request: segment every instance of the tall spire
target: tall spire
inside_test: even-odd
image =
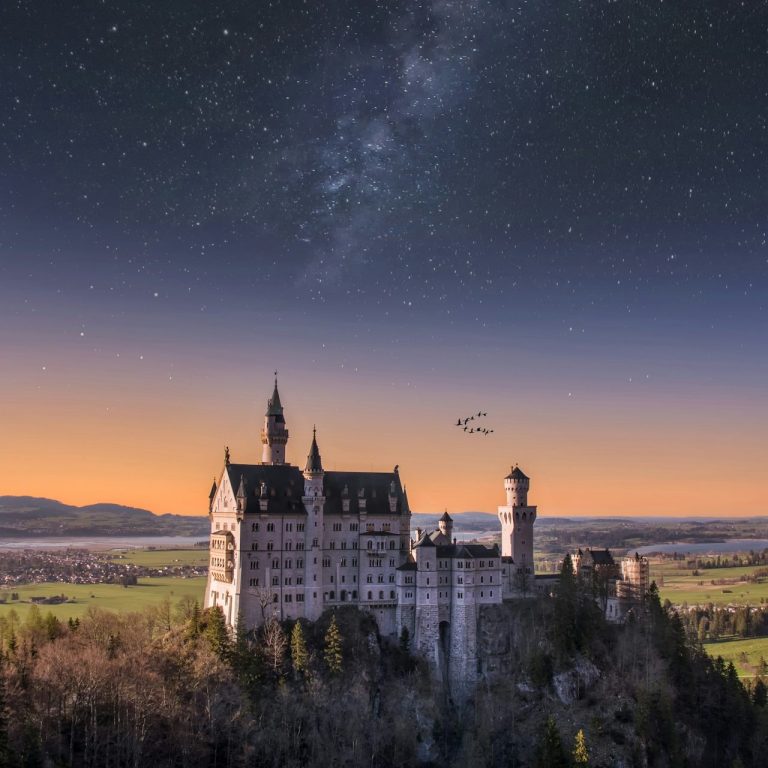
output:
[[[275,377],[274,388],[272,396],[268,402],[268,408],[266,414],[268,416],[283,416],[283,407],[282,407],[278,390],[277,371],[275,371]]]
[[[305,469],[305,473],[310,474],[316,474],[323,473],[323,469],[321,459],[316,439],[316,428],[313,426],[313,438]]]

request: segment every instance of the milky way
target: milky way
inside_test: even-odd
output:
[[[435,307],[500,304],[521,280],[529,292],[567,285],[571,295],[593,298],[596,286],[625,303],[660,285],[687,299],[702,291],[764,287],[766,272],[766,184],[768,92],[765,4],[625,2],[506,3],[470,0],[462,2],[363,4],[165,2],[153,5],[124,2],[67,4],[5,3],[2,12],[2,240],[4,270],[24,253],[24,271],[69,274],[74,261],[120,289],[204,284],[218,289],[218,267],[226,267],[244,290],[266,283],[283,296]]]

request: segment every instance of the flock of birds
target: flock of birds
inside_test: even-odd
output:
[[[494,432],[494,430],[483,426],[482,424],[470,425],[470,422],[481,419],[488,416],[486,412],[479,411],[478,413],[465,418],[459,418],[454,426],[463,427],[463,431],[469,434],[479,434],[488,435]]]

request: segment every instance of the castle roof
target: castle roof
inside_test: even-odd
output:
[[[510,474],[505,477],[505,479],[526,480],[530,479],[522,472],[518,466],[514,466],[511,470]]]
[[[414,559],[409,555],[409,559],[403,564],[397,567],[396,570],[401,571],[410,571],[417,570],[417,565]]]
[[[316,439],[316,430],[313,428],[313,437],[310,452],[308,455],[305,470],[308,473],[319,473],[323,472],[322,464]]]
[[[414,544],[414,548],[423,546],[430,547],[434,547],[436,546],[428,533],[424,533],[420,539]]]
[[[326,500],[324,514],[339,515],[343,513],[342,498],[349,499],[349,514],[358,514],[364,497],[367,515],[403,515],[409,512],[398,473],[390,472],[341,472],[325,471],[323,479],[323,493]],[[304,477],[300,468],[290,465],[258,464],[230,464],[225,468],[233,489],[239,489],[242,475],[246,492],[245,512],[251,513],[260,511],[259,501],[262,483],[266,486],[267,515],[306,514],[302,499],[304,488]],[[390,511],[390,493],[394,489],[395,511]],[[348,497],[342,495],[345,488],[348,492]]]
[[[488,546],[481,544],[476,544],[456,543],[458,544],[440,545],[437,546],[437,554],[438,558],[476,559],[481,558],[494,558],[499,556],[499,552],[498,545]]]
[[[614,566],[615,562],[613,557],[608,549],[604,549],[598,550],[587,548],[582,557],[583,560],[591,560],[591,563],[595,566]]]
[[[272,396],[268,402],[268,408],[266,414],[268,416],[283,416],[283,408],[281,404],[277,383],[277,378],[275,378],[275,383]]]
[[[446,510],[440,519],[440,522],[453,522],[452,518],[451,517]]]

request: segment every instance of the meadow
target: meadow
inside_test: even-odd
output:
[[[766,566],[749,566],[726,568],[700,569],[695,576],[691,569],[686,569],[681,561],[661,560],[651,560],[651,579],[656,581],[662,600],[668,599],[675,605],[706,605],[710,603],[719,606],[732,604],[758,606],[768,601],[768,579],[762,578],[756,582],[741,580]],[[711,582],[726,581],[721,584]]]
[[[717,641],[709,641],[704,643],[705,650],[714,658],[721,656],[727,664],[730,660],[734,665],[740,677],[745,678],[753,677],[760,673],[763,660],[768,662],[768,637],[753,637],[744,639],[738,638],[728,638]],[[767,670],[762,670],[763,674]]]
[[[160,605],[167,597],[173,605],[183,598],[195,599],[202,604],[206,581],[205,577],[189,578],[162,577],[149,579],[140,579],[138,585],[125,587],[118,584],[88,584],[46,583],[27,585],[0,591],[0,596],[6,597],[6,603],[0,603],[0,617],[7,617],[13,609],[23,621],[32,605],[31,598],[66,595],[68,602],[52,605],[40,604],[39,608],[44,615],[50,612],[61,620],[80,617],[92,607],[118,612],[142,611],[147,607]],[[10,600],[11,592],[18,593],[19,600]]]
[[[13,609],[22,621],[33,604],[30,598],[66,595],[67,602],[53,605],[43,604],[38,606],[44,615],[50,611],[60,620],[81,617],[92,607],[117,612],[127,612],[142,611],[145,607],[157,606],[167,599],[174,605],[181,599],[195,599],[202,604],[206,580],[205,576],[192,578],[170,577],[140,578],[137,585],[125,587],[119,584],[73,584],[57,582],[48,582],[0,589],[0,613],[0,618],[8,616]],[[209,552],[205,549],[182,549],[152,550],[128,550],[124,552],[114,553],[117,561],[153,568],[178,565],[207,565]],[[18,593],[19,600],[11,600],[11,593]]]

